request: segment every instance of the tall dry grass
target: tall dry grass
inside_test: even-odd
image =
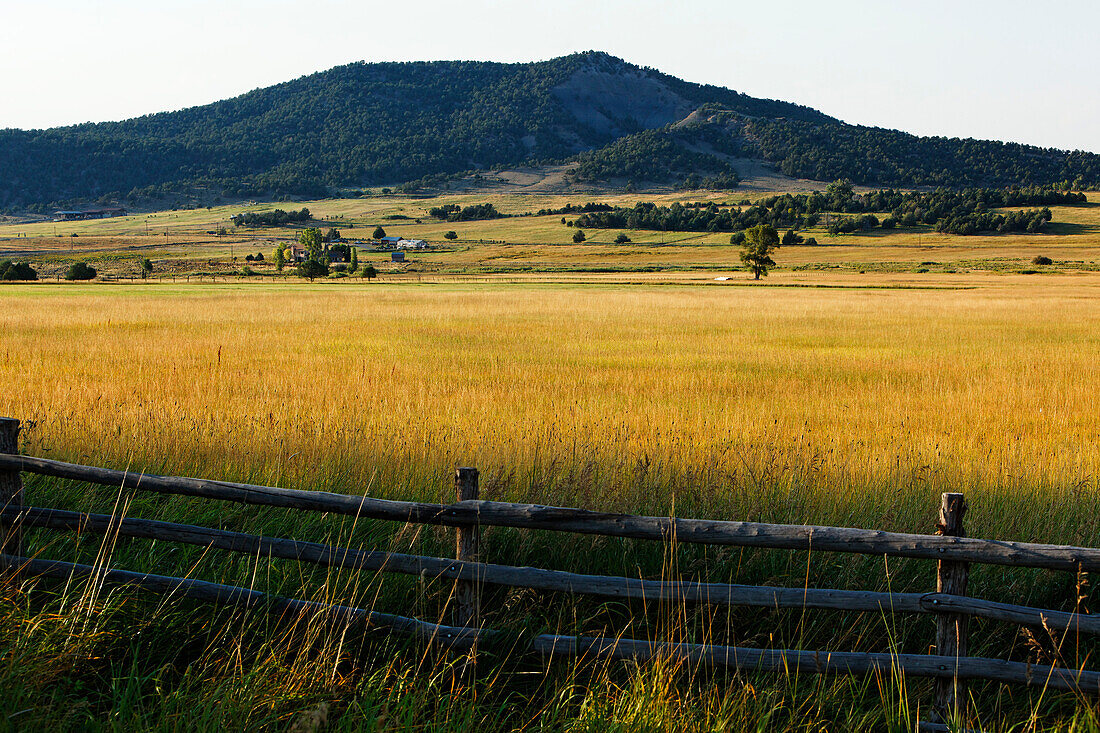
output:
[[[942,291],[665,287],[408,286],[126,287],[8,288],[0,290],[0,413],[34,422],[25,435],[26,452],[85,463],[380,496],[449,499],[454,465],[478,465],[486,498],[652,513],[931,531],[940,491],[965,491],[972,505],[968,529],[976,535],[1097,545],[1097,534],[1098,300],[1069,278],[1052,286]],[[758,729],[818,729],[829,720],[848,730],[908,724],[921,693],[898,681],[699,680],[654,669],[552,672],[534,685],[464,686],[446,714],[429,702],[449,662],[375,650],[370,672],[306,687],[273,682],[315,669],[290,643],[268,658],[259,621],[241,622],[238,653],[183,608],[149,645],[117,648],[92,638],[93,656],[131,661],[136,669],[102,672],[92,712],[130,710],[143,727],[164,727],[163,715],[183,720],[210,680],[256,680],[235,709],[275,728],[324,698],[344,712],[362,704],[386,721],[397,707],[421,728],[438,718],[458,727]],[[644,544],[499,530],[486,535],[487,559],[598,572],[658,575],[669,571],[710,580],[930,590],[932,568],[920,563],[679,547],[674,558]],[[930,622],[696,609],[667,613],[613,604],[573,603],[518,591],[500,594],[495,622],[529,628],[626,629],[638,634],[711,633],[716,640],[747,644],[924,651],[932,635]],[[133,569],[185,573],[292,594],[296,588],[431,618],[446,615],[444,595],[414,579],[363,580],[175,548],[123,542],[112,550],[113,561]],[[130,512],[245,530],[438,553],[449,552],[447,530],[395,528],[159,497],[136,497]],[[1073,601],[1074,578],[976,568],[971,588],[986,597],[1060,607]],[[207,671],[194,680],[173,666],[164,684],[181,706],[156,705],[143,687],[131,705],[114,688],[159,674],[137,659],[197,639],[209,645],[186,657]],[[1040,722],[1094,726],[1088,705],[981,687],[1002,723],[1027,713]],[[33,643],[65,610],[16,601],[8,618],[24,631],[9,637],[5,660],[49,660]],[[34,478],[28,485],[32,503],[106,510],[118,493]],[[1018,637],[978,625],[976,650],[1025,657],[1032,653]],[[94,557],[95,541],[42,536],[32,538],[50,556]],[[1052,650],[1079,661],[1093,653],[1087,646]],[[145,606],[132,613],[121,595],[124,623],[140,623]],[[515,716],[517,699],[538,711],[525,723]],[[110,595],[95,616],[110,617]]]

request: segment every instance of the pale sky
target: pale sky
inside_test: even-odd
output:
[[[883,126],[920,134],[986,138],[1100,152],[1100,82],[1096,71],[1100,18],[1099,0],[922,0],[745,1],[737,0],[541,0],[396,0],[390,1],[296,0],[145,0],[0,0],[0,127],[33,128],[116,119],[207,103],[352,61],[467,59],[528,62],[594,48],[691,81],[726,86],[749,94],[805,104],[852,123]]]

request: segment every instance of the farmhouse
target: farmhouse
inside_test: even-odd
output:
[[[387,246],[394,247],[401,241],[401,237],[391,236],[384,236],[378,242],[383,246]]]
[[[427,243],[425,240],[417,239],[414,240],[402,239],[397,242],[396,247],[399,249],[427,249]]]
[[[98,219],[117,217],[126,215],[126,209],[121,207],[110,207],[108,208],[103,208],[83,210],[64,210],[54,211],[54,222],[72,221]]]

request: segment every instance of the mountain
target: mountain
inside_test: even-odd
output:
[[[687,82],[596,51],[536,63],[440,62],[349,64],[205,106],[120,121],[30,131],[0,130],[0,209],[50,205],[64,201],[157,196],[200,188],[226,195],[321,195],[339,187],[377,186],[525,163],[576,161],[576,177],[594,179],[673,177],[702,172],[730,185],[736,178],[737,156],[773,161],[787,175],[825,179],[847,177],[858,183],[966,185],[972,183],[1047,183],[1077,178],[1100,182],[1100,156],[968,140],[916,137],[893,131],[853,126],[801,105],[752,97],[724,88]]]

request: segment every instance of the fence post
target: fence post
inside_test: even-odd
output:
[[[23,490],[21,476],[19,470],[0,470],[0,507],[7,508],[19,507],[23,505]],[[22,555],[22,531],[18,526],[18,519],[14,523],[0,522],[0,551],[6,554]],[[18,419],[0,417],[0,453],[19,454],[18,436],[20,429],[20,423]]]
[[[457,625],[466,626],[478,623],[480,612],[480,584],[475,581],[458,581],[456,585],[456,605]],[[456,559],[467,562],[478,562],[479,553],[480,526],[458,526],[456,533]],[[478,469],[471,467],[457,468],[455,477],[457,501],[477,500],[479,496]]]
[[[968,616],[961,614],[938,614],[937,619],[936,646],[937,654],[956,658],[968,656]],[[934,713],[944,722],[954,717],[961,718],[965,712],[967,697],[966,681],[956,677],[935,679]],[[965,537],[963,521],[967,508],[963,493],[944,493],[941,497],[941,503],[937,533],[942,536]],[[939,560],[937,570],[937,592],[955,595],[966,595],[968,581],[968,563],[959,561]]]

